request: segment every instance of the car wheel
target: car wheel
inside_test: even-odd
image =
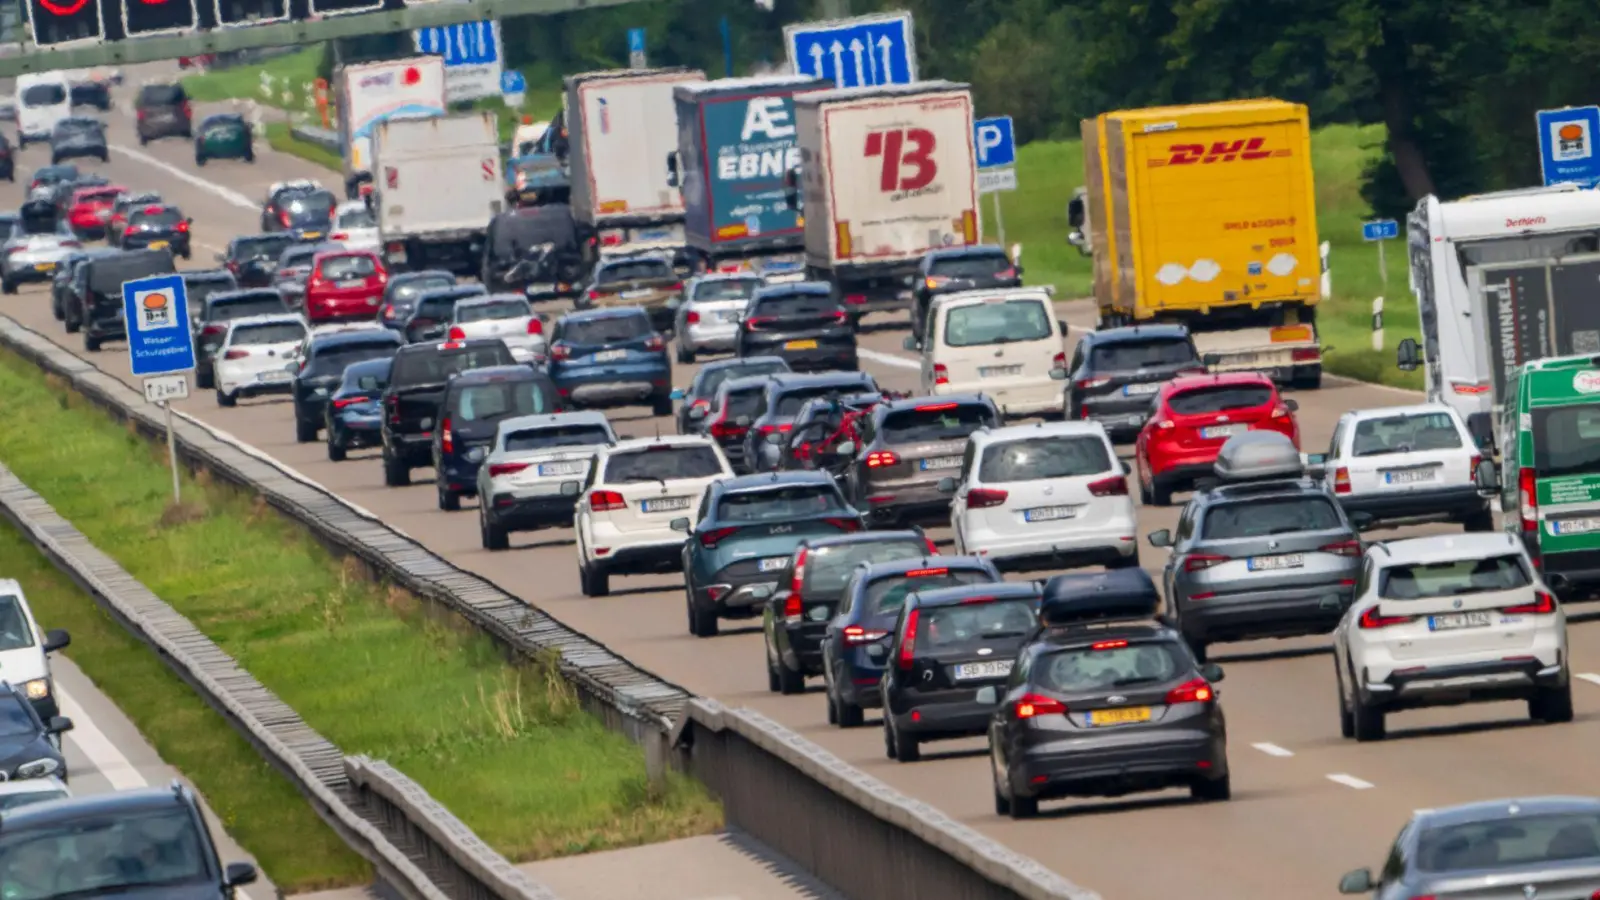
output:
[[[69,334],[77,333],[80,329],[81,325],[81,321],[73,316],[70,309],[65,311],[64,326],[64,330]],[[201,386],[207,388],[212,386],[207,384]]]
[[[1037,817],[1039,810],[1039,803],[1038,798],[1013,796],[1010,800],[1010,817],[1015,820],[1031,819]]]
[[[1002,789],[997,765],[991,752],[990,756],[991,768],[991,776],[993,791],[995,814],[1001,816],[1010,816],[1012,805],[1010,799]]]
[[[609,595],[609,573],[603,570],[580,564],[580,588],[583,595],[589,597],[605,597]]]
[[[85,330],[83,339],[84,349],[89,352],[99,352],[101,348],[101,340]]]
[[[441,511],[459,511],[461,507],[461,499],[460,495],[451,490],[441,481],[436,481],[437,506]]]
[[[202,167],[205,165],[207,160],[205,156],[197,153],[195,156],[195,162],[197,166]]]
[[[316,441],[318,436],[319,428],[315,423],[307,422],[301,419],[297,418],[295,423],[296,439],[298,443],[307,443]]]
[[[694,350],[685,346],[682,338],[680,338],[676,355],[676,359],[679,364],[690,365],[695,362],[696,355]]]
[[[1380,708],[1364,704],[1361,700],[1358,686],[1352,685],[1352,698],[1351,702],[1354,737],[1359,742],[1382,741],[1386,736],[1386,713]]]
[[[1349,739],[1355,737],[1355,726],[1354,717],[1345,701],[1343,678],[1340,667],[1337,662],[1337,655],[1335,655],[1335,664],[1336,686],[1340,723],[1340,731],[1343,738]]]
[[[652,414],[657,417],[670,417],[673,413],[673,402],[670,393],[665,394],[659,394],[652,399]]]
[[[1231,799],[1231,780],[1229,774],[1217,779],[1205,779],[1194,782],[1190,788],[1191,796],[1194,800],[1202,802],[1219,802]]]
[[[827,724],[837,726],[839,723],[838,706],[831,689],[825,686],[826,714]]]
[[[887,712],[885,712],[882,723],[883,738],[886,757],[892,760],[896,759],[898,755],[898,749],[896,743],[896,736],[890,724]]]
[[[770,693],[778,693],[780,690],[780,675],[777,667],[771,657],[770,652],[765,655],[767,675],[767,688]]]
[[[186,246],[179,252],[179,256],[186,261],[192,259],[192,248]]]
[[[1162,483],[1158,480],[1153,479],[1149,491],[1153,505],[1163,507],[1171,506],[1173,491],[1171,487]]]
[[[838,723],[839,727],[847,729],[861,727],[865,720],[864,711],[861,707],[841,698],[836,699]]]
[[[237,406],[237,399],[234,395],[224,392],[219,387],[216,391],[216,399],[219,407],[229,408]]]
[[[253,164],[255,160],[255,155],[252,148],[248,148],[243,157],[244,161],[248,163]]]
[[[894,728],[891,724],[887,724],[890,720],[886,713],[885,717],[886,727],[890,730],[895,750],[895,757],[898,762],[905,763],[912,763],[920,760],[920,742],[914,737],[905,735]]]
[[[693,587],[691,582],[686,582],[686,601],[689,631],[693,636],[705,638],[718,636],[719,628],[719,623],[715,610],[701,610],[693,603],[692,596]]]
[[[1573,704],[1570,681],[1561,688],[1542,689],[1528,701],[1530,717],[1543,722],[1554,724],[1571,722],[1574,717]]]
[[[109,163],[109,155],[108,151],[103,151],[99,154],[99,158],[102,163]]]
[[[327,456],[330,461],[335,462],[341,462],[346,460],[347,456],[347,452],[346,448],[335,440],[330,433],[327,443]]]
[[[0,293],[7,295],[14,295],[18,293],[17,284],[9,279],[0,278]]]
[[[1464,530],[1468,532],[1492,532],[1494,528],[1493,515],[1486,505],[1482,510],[1464,518],[1463,522]]]
[[[803,673],[791,669],[780,660],[776,664],[777,668],[779,692],[785,695],[795,695],[804,693],[806,688],[805,677]]]
[[[139,134],[139,141],[141,146],[148,146],[149,138],[143,134]]]
[[[409,485],[410,481],[410,467],[386,454],[383,461],[385,484],[390,487],[399,487]]]
[[[493,522],[489,517],[480,498],[479,511],[481,544],[485,550],[496,551],[505,550],[509,548],[508,534],[505,528]]]
[[[210,370],[197,367],[195,376],[197,387],[201,389],[210,389],[214,387],[214,375]]]

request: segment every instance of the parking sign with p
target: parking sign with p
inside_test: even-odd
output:
[[[1016,156],[1012,119],[1008,116],[1004,116],[977,120],[974,125],[974,143],[977,155],[978,168],[983,169],[1005,167],[1014,165]]]
[[[136,376],[152,376],[192,370],[196,366],[185,284],[180,275],[170,274],[124,282],[122,286],[124,313],[132,374]]]
[[[1591,106],[1540,111],[1537,118],[1543,180],[1546,185],[1572,183],[1589,189],[1600,183],[1600,154],[1596,153],[1594,142],[1600,135],[1600,107]]]

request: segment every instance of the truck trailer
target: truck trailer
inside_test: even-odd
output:
[[[411,119],[441,116],[446,112],[444,62],[440,56],[421,56],[394,60],[344,65],[336,72],[337,112],[346,194],[352,200],[359,195],[361,186],[371,180],[373,131],[380,122],[395,119]]]
[[[377,175],[372,196],[384,258],[391,271],[440,268],[462,275],[477,275],[481,268],[485,237],[489,222],[506,209],[496,114],[487,111],[424,119],[383,121],[374,131],[374,163]]]

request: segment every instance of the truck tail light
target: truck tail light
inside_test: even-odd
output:
[[[949,376],[947,366],[943,364],[936,364],[932,367],[935,378],[935,384],[940,385],[949,384]]]

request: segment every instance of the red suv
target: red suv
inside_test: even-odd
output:
[[[73,232],[81,239],[98,239],[106,236],[113,205],[118,195],[124,193],[126,189],[120,186],[108,185],[82,188],[74,192],[69,205],[68,219]]]
[[[1270,430],[1285,434],[1299,447],[1299,430],[1294,415],[1298,407],[1294,400],[1281,397],[1272,379],[1261,373],[1226,373],[1173,378],[1156,394],[1154,411],[1138,435],[1135,454],[1144,505],[1170,506],[1174,490],[1191,488],[1197,479],[1211,476],[1218,452],[1230,436],[1250,430]]]
[[[360,251],[330,251],[316,254],[312,262],[312,270],[305,289],[304,308],[307,319],[312,322],[322,322],[339,319],[355,318],[370,319],[375,316],[388,282],[387,272],[375,253]]]

